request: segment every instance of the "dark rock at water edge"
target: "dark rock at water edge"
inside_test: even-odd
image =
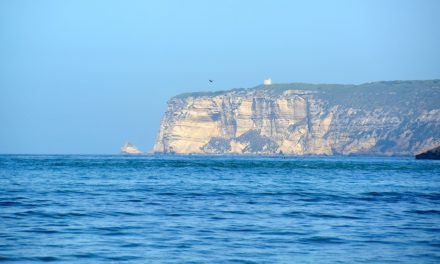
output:
[[[414,157],[417,159],[427,159],[440,160],[440,146],[439,146],[435,148],[419,154]]]

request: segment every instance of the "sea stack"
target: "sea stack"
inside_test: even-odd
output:
[[[130,143],[126,143],[122,148],[121,146],[121,154],[142,154],[142,150],[141,152],[137,147]]]

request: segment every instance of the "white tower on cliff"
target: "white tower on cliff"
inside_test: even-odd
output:
[[[270,77],[269,79],[265,79],[263,83],[264,83],[264,85],[268,86],[272,84],[272,81]]]

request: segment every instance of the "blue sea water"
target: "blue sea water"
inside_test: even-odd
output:
[[[183,156],[87,156],[1,155],[0,160],[0,262],[34,263],[51,261],[58,263],[316,263],[440,263],[440,162],[415,160],[411,158],[307,157],[284,158],[277,157]]]

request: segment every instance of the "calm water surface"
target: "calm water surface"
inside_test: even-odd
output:
[[[440,161],[417,161],[410,158],[392,158],[338,157],[289,158],[170,156],[27,156],[4,155],[0,157],[0,261],[29,263],[53,261],[59,263],[380,263],[440,263]]]

